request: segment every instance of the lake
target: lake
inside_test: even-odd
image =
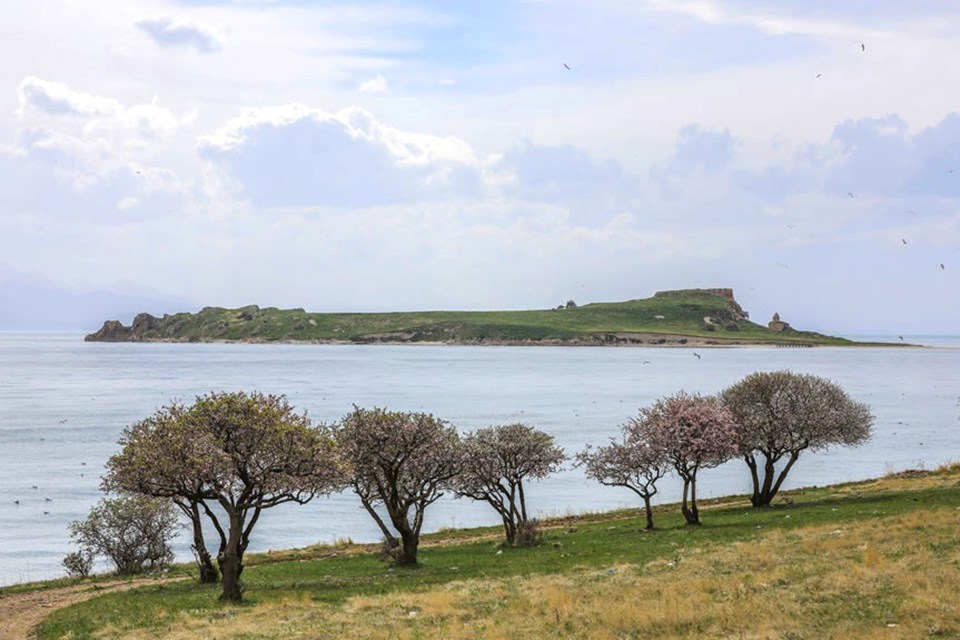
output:
[[[756,370],[785,369],[831,377],[855,398],[869,404],[876,417],[874,438],[862,447],[801,456],[787,486],[819,485],[866,478],[908,468],[930,468],[959,459],[960,337],[907,337],[906,341],[934,346],[926,349],[860,348],[696,348],[669,348],[279,345],[83,343],[81,334],[0,332],[0,586],[62,575],[60,560],[71,549],[67,523],[82,518],[101,496],[98,487],[103,464],[117,449],[116,439],[124,427],[152,413],[160,405],[215,390],[255,390],[283,394],[318,421],[332,422],[356,405],[431,412],[463,429],[521,421],[549,432],[570,455],[588,443],[604,444],[639,407],[679,389],[711,394]],[[378,530],[351,493],[265,511],[251,541],[251,551],[295,547],[347,536],[358,542],[379,540]],[[631,492],[587,482],[580,470],[569,468],[528,488],[529,503],[542,517],[638,505]],[[425,529],[499,523],[492,509],[481,504],[444,498],[428,508]],[[697,487],[702,497],[748,492],[750,480],[742,460],[702,472]],[[672,477],[662,483],[660,501],[677,501],[680,484]],[[176,545],[179,559],[190,559],[186,535]]]

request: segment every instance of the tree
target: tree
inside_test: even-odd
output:
[[[721,393],[721,398],[735,418],[739,450],[751,473],[753,492],[750,500],[755,507],[768,506],[777,494],[788,474],[803,450],[821,451],[836,445],[856,446],[870,438],[873,417],[867,405],[851,399],[838,384],[822,377],[785,371],[752,373]]]
[[[109,482],[133,491],[176,498],[202,509],[221,539],[217,559],[222,579],[221,600],[239,602],[242,598],[243,556],[249,544],[251,534],[264,509],[291,502],[304,504],[316,496],[343,488],[346,478],[345,468],[329,430],[323,426],[315,427],[306,414],[298,414],[283,396],[238,392],[234,393],[213,393],[197,398],[193,405],[173,413],[176,419],[147,420],[125,431],[121,443],[124,449],[107,463]]]
[[[134,424],[123,432],[119,442],[124,453],[109,460],[102,487],[106,491],[125,490],[155,497],[170,498],[190,522],[193,541],[191,547],[197,562],[200,582],[207,583],[218,582],[219,576],[206,545],[202,527],[201,510],[207,511],[203,498],[207,495],[205,483],[209,477],[208,468],[210,459],[217,454],[197,447],[200,442],[210,444],[208,440],[196,437],[187,420],[187,408],[181,403],[175,402],[158,410],[151,416]],[[218,557],[225,551],[222,545],[218,552]]]
[[[577,456],[578,463],[584,466],[586,475],[603,485],[624,487],[631,490],[643,499],[646,518],[646,530],[654,530],[654,524],[651,500],[657,493],[656,483],[665,476],[670,466],[664,452],[650,445],[641,434],[636,420],[622,426],[622,441],[611,440],[607,446],[593,449],[589,446]]]
[[[716,398],[706,398],[699,395],[681,392],[656,401],[653,405],[641,409],[638,417],[631,419],[629,426],[651,447],[662,454],[683,481],[682,512],[689,525],[701,524],[696,500],[697,474],[702,469],[716,466],[737,455],[736,434],[733,416]]]
[[[571,299],[572,300],[568,300],[565,304],[565,308],[568,309],[572,309],[577,307],[577,305],[575,301]]]
[[[389,551],[398,564],[416,564],[420,533],[422,528],[425,509],[443,495],[442,491],[460,470],[459,438],[454,428],[438,418],[426,413],[391,412],[381,408],[367,409],[357,407],[342,419],[337,432],[337,438],[352,468],[351,485],[383,534]],[[399,539],[376,510],[376,506],[382,506]]]
[[[94,506],[85,520],[72,522],[69,526],[72,539],[80,546],[78,557],[71,560],[77,568],[75,560],[101,555],[105,556],[113,562],[118,573],[122,575],[137,574],[147,569],[157,569],[165,567],[174,559],[168,542],[176,535],[178,526],[176,514],[169,500],[151,498],[139,495],[125,495],[115,498],[104,498]]]
[[[461,447],[462,470],[453,481],[457,495],[488,502],[502,518],[507,542],[510,546],[529,544],[533,541],[527,537],[534,533],[529,519],[523,484],[525,478],[541,479],[558,470],[566,457],[562,449],[556,446],[552,436],[521,423],[483,428],[464,436]]]

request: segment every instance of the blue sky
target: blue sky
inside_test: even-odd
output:
[[[153,313],[179,311],[186,306],[262,304],[324,310],[549,307],[573,297],[579,302],[636,298],[664,288],[731,286],[756,320],[778,311],[796,326],[830,332],[955,332],[960,323],[960,64],[960,8],[946,1],[773,2],[720,0],[445,2],[342,2],[103,0],[95,11],[61,0],[37,0],[11,9],[0,30],[0,300],[6,281],[79,294],[98,290],[152,300]]]

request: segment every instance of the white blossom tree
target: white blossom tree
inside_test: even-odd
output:
[[[462,469],[453,481],[457,495],[487,502],[497,511],[503,522],[507,544],[512,545],[532,544],[534,533],[529,517],[523,482],[527,479],[541,479],[558,470],[566,458],[562,449],[555,444],[553,436],[523,424],[511,424],[482,428],[464,436],[461,448]]]
[[[644,442],[664,456],[683,481],[682,512],[688,524],[694,525],[701,524],[696,500],[697,492],[697,476],[701,469],[715,467],[732,458],[738,452],[734,419],[730,411],[715,398],[682,392],[657,400],[653,405],[641,409],[638,417],[631,419],[629,425]]]
[[[612,439],[608,445],[594,449],[589,446],[577,456],[578,464],[584,466],[586,476],[604,485],[629,488],[643,500],[646,519],[646,529],[653,530],[654,524],[651,500],[657,493],[656,483],[667,474],[670,464],[664,452],[651,446],[639,432],[636,422],[629,422],[622,427],[622,437],[620,441]]]
[[[383,534],[389,551],[398,564],[416,564],[420,535],[426,508],[440,497],[460,470],[459,437],[455,429],[444,421],[425,413],[394,412],[379,408],[367,409],[356,407],[338,425],[336,437],[352,469],[350,484]],[[384,508],[392,530],[377,510],[378,505]]]
[[[825,378],[786,371],[755,372],[723,391],[721,397],[734,416],[739,450],[750,471],[753,489],[751,500],[755,507],[768,506],[777,494],[787,476],[804,450],[821,451],[834,446],[855,446],[867,441],[871,434],[873,417],[867,405],[851,399],[839,385]]]

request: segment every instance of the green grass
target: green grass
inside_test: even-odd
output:
[[[376,313],[309,313],[301,309],[258,308],[254,306],[235,309],[208,307],[195,314],[181,313],[158,319],[155,327],[143,333],[141,340],[323,341],[378,342],[524,343],[530,342],[602,344],[606,335],[618,333],[643,333],[707,339],[721,344],[728,342],[772,341],[791,344],[851,345],[851,341],[810,332],[796,331],[776,333],[741,316],[728,298],[700,291],[690,290],[623,302],[595,303],[568,309],[509,311],[443,311]],[[706,328],[703,317],[711,317],[718,325],[713,331]]]
[[[954,471],[925,476],[923,481],[886,481],[801,490],[789,493],[789,502],[769,509],[751,509],[745,500],[725,499],[702,511],[703,526],[685,527],[674,505],[658,509],[656,533],[644,533],[641,515],[633,510],[553,521],[542,546],[528,549],[507,549],[498,556],[496,540],[476,541],[475,537],[499,533],[495,527],[426,535],[424,543],[444,539],[444,544],[422,547],[419,568],[395,568],[372,553],[351,553],[348,546],[335,549],[321,547],[288,554],[254,556],[244,573],[246,600],[240,609],[305,597],[319,603],[338,604],[353,596],[370,596],[427,589],[453,581],[476,579],[492,580],[549,575],[627,564],[640,566],[657,559],[671,560],[693,549],[707,550],[754,539],[773,530],[785,531],[826,524],[839,525],[941,508],[960,509],[960,479]],[[218,588],[201,586],[192,581],[180,581],[102,596],[53,613],[39,629],[39,638],[91,638],[98,630],[163,629],[179,616],[215,616],[225,608],[217,602]],[[958,539],[951,549],[939,552],[957,553]],[[880,615],[866,611],[862,615]]]

